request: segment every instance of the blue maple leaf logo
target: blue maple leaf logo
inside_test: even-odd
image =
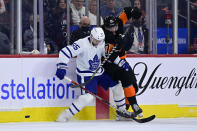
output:
[[[89,69],[92,71],[96,70],[99,66],[100,62],[100,61],[97,55],[95,55],[93,59],[94,60],[89,60],[89,65],[90,65]]]

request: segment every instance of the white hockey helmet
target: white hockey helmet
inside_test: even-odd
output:
[[[103,41],[105,39],[105,35],[103,29],[100,27],[94,27],[91,31],[91,36],[98,41]]]

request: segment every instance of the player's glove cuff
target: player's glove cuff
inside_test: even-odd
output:
[[[58,63],[57,66],[58,69],[65,69],[66,70],[68,66],[66,65],[68,64],[62,63]]]

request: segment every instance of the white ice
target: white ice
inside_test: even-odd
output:
[[[197,131],[197,118],[172,118],[170,119],[156,119],[150,122],[141,124],[131,121],[111,121],[107,120],[87,121],[71,121],[66,123],[52,122],[36,122],[6,123],[0,123],[0,131]]]

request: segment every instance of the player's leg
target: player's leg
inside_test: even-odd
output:
[[[92,102],[93,102],[94,98],[91,94],[86,93],[86,94],[79,96],[79,98],[75,100],[69,108],[65,110],[61,113],[56,121],[61,122],[65,122],[67,121],[76,114],[80,112],[83,107]]]
[[[99,83],[98,84],[100,85],[106,90],[110,88],[112,91],[114,100],[117,106],[118,110],[122,112],[131,116],[131,114],[134,112],[129,112],[126,110],[125,99],[124,93],[122,88],[121,84],[118,83],[118,81],[111,80],[113,79],[106,73],[103,73],[103,74],[99,80]],[[117,120],[121,120],[118,117],[119,117],[118,115],[117,119]],[[127,119],[123,118],[122,121],[123,119],[125,120]]]
[[[117,108],[122,109],[126,109],[125,99],[124,92],[122,88],[121,83],[118,83],[118,84],[114,86],[111,88],[110,88],[112,92],[114,101],[117,107]]]
[[[126,106],[128,110],[129,108],[130,104],[132,108],[135,113],[140,117],[144,116],[142,114],[142,110],[139,106],[137,102],[136,96],[137,90],[138,92],[138,87],[136,81],[136,79],[132,70],[132,69],[128,71],[122,70],[120,70],[121,75],[120,80],[122,84],[124,91],[124,92],[126,99]]]
[[[129,106],[130,104],[133,110],[139,117],[143,117],[142,112],[142,110],[137,103],[136,96],[134,95],[136,95],[134,86],[132,85],[130,86],[129,86],[126,88],[124,88],[124,93],[126,98],[127,104],[127,110],[129,108],[128,104],[129,102]]]
[[[125,100],[125,97],[123,89],[121,83],[118,83],[118,84],[114,86],[111,88],[110,88],[112,91],[114,101],[119,110],[121,110],[123,112],[127,112]],[[116,120],[121,121],[130,121],[133,119],[123,117],[117,114],[116,119]]]
[[[94,98],[95,97],[90,94],[86,93],[82,94],[84,95],[79,96],[79,98],[75,100],[74,101],[69,108],[65,110],[61,113],[56,121],[61,122],[65,122],[67,121],[76,114],[80,112],[81,111],[83,107],[92,102],[93,102]],[[92,92],[96,94],[97,92],[97,77],[96,77],[92,79],[93,80],[89,82],[85,87],[87,89]],[[79,77],[78,75],[78,82],[83,82],[84,79],[86,80],[87,79],[87,80],[89,79],[85,77],[85,78]]]
[[[104,72],[102,76],[100,77],[98,82],[99,82],[98,84],[102,86],[105,90],[108,90],[110,88],[112,92],[114,101],[118,109],[126,109],[125,99],[123,90],[121,84],[117,81],[112,80],[112,79],[108,74]]]

